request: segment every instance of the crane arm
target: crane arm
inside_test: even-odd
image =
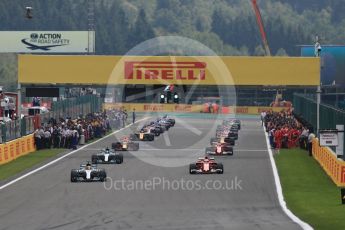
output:
[[[262,40],[265,50],[267,56],[271,56],[271,54],[267,39],[263,23],[260,11],[257,4],[257,0],[251,0],[256,17],[259,28],[261,34]]]

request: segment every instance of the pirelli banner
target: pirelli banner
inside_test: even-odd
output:
[[[239,57],[195,56],[188,57],[182,56],[154,56],[150,57],[146,56],[59,56],[19,55],[18,66],[19,83],[26,84],[44,84],[48,83],[65,84],[97,84],[102,85],[135,84],[162,85],[170,84],[189,85],[197,84],[200,85],[255,85],[314,86],[319,85],[320,81],[320,58],[292,57]]]

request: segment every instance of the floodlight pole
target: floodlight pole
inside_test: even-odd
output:
[[[321,95],[321,89],[320,84],[317,88],[317,92],[316,90],[317,96],[317,134],[319,134],[320,126],[320,111]]]
[[[315,50],[315,56],[320,58],[320,82],[317,88],[316,94],[317,94],[317,127],[316,133],[317,131],[317,135],[319,134],[320,126],[320,112],[321,94],[321,70],[322,66],[321,61],[321,51],[322,49],[320,43],[318,41],[318,37],[316,37]]]
[[[95,52],[95,0],[87,0],[88,12],[88,54],[94,54]]]
[[[21,83],[18,82],[17,91],[17,116],[20,121],[21,117],[21,113],[22,115],[21,106],[22,101],[21,94]]]

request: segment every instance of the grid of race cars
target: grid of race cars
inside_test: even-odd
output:
[[[154,138],[165,132],[175,125],[175,119],[169,117],[166,115],[144,125],[136,132],[128,136],[125,136],[120,139],[115,141],[110,148],[106,148],[97,153],[92,155],[91,162],[89,161],[80,165],[79,169],[71,169],[71,182],[86,182],[99,181],[104,182],[108,178],[105,169],[96,167],[99,164],[119,164],[123,163],[123,155],[121,151],[139,151],[139,141],[154,141]],[[217,126],[215,137],[211,138],[210,142],[210,146],[205,148],[205,156],[197,159],[197,161],[189,165],[189,174],[224,174],[223,164],[215,160],[215,156],[227,155],[231,157],[234,153],[233,147],[238,137],[238,133],[241,128],[241,121],[237,119],[224,119],[221,124]]]

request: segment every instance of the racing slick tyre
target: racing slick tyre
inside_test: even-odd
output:
[[[153,135],[149,135],[147,139],[149,140],[147,141],[154,141],[154,135],[152,134]]]
[[[189,167],[189,173],[192,174],[197,174],[195,173],[197,172],[193,171],[197,169],[196,164],[190,164]]]
[[[218,163],[217,165],[217,169],[221,169],[221,172],[218,172],[218,174],[223,174],[224,170],[223,168],[223,164],[222,163]]]
[[[130,140],[137,141],[139,140],[137,136],[135,134],[131,134],[130,136]]]
[[[211,146],[213,143],[213,142],[217,142],[217,138],[211,138],[210,141]]]
[[[71,181],[72,183],[77,182],[77,173],[75,171],[71,171]]]
[[[213,148],[211,147],[206,147],[205,150],[205,155],[211,155],[207,152],[209,152],[213,151]]]
[[[160,133],[159,132],[155,132],[154,134],[156,137],[160,136]]]
[[[111,149],[116,149],[117,147],[117,146],[121,145],[121,143],[117,141],[117,142],[112,143],[111,147],[113,148]]]
[[[121,154],[117,154],[119,155],[115,155],[115,162],[118,164],[122,164],[123,162],[123,155]]]
[[[97,164],[98,159],[97,155],[92,155],[92,160],[91,158],[92,164]]]
[[[107,178],[107,176],[105,170],[103,170],[99,172],[99,177],[101,182],[105,182]]]

